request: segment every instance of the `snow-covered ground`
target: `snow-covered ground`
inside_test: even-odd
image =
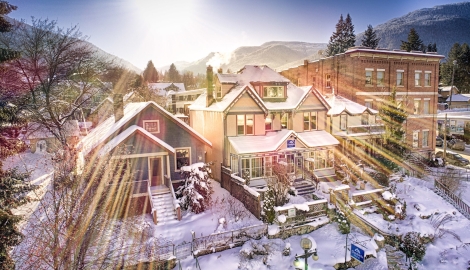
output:
[[[461,215],[455,208],[432,191],[433,186],[432,182],[410,177],[406,177],[405,181],[397,183],[396,195],[400,198],[405,199],[407,204],[407,217],[403,220],[396,220],[392,222],[385,222],[380,214],[362,212],[363,216],[372,223],[383,230],[396,234],[404,234],[409,231],[417,231],[424,235],[441,235],[428,244],[426,254],[423,261],[419,263],[419,269],[467,269],[470,258],[470,221]],[[214,233],[233,230],[262,223],[246,210],[242,218],[237,219],[234,215],[228,214],[228,209],[233,202],[229,193],[214,181],[213,207],[201,214],[185,212],[181,221],[173,221],[163,224],[154,225],[150,215],[144,215],[133,218],[135,226],[145,228],[149,238],[148,243],[156,239],[163,242],[171,242],[176,245],[192,241],[192,231],[196,237],[205,236]],[[300,246],[300,239],[305,236],[293,236],[284,240],[280,239],[267,239],[247,241],[243,246],[212,254],[199,257],[199,262],[203,270],[220,269],[294,269],[292,265],[295,255],[304,253]],[[331,269],[334,264],[344,261],[345,249],[345,235],[340,234],[334,222],[308,234],[317,242],[319,260],[315,262],[309,257],[309,269]],[[28,152],[8,159],[4,164],[5,168],[18,167],[23,171],[31,171],[30,182],[40,185],[42,189],[46,188],[51,175],[52,169],[50,158],[47,154],[33,154]],[[364,270],[375,269],[387,269],[386,255],[383,249],[375,253],[375,247],[370,237],[362,235],[356,228],[351,238],[362,238],[369,252],[377,257],[355,268]],[[254,246],[264,246],[271,248],[268,256],[256,255],[251,260],[240,254],[240,251],[250,251]],[[20,209],[15,213],[27,216],[36,209],[37,202],[33,202]],[[194,269],[196,262],[191,256],[181,261],[183,269]],[[447,213],[450,217],[448,222],[437,229],[433,224]],[[470,201],[470,182],[464,182],[465,188],[461,195],[465,200]],[[290,256],[283,256],[282,251],[288,242],[292,250]],[[306,201],[299,197],[292,197],[291,203],[301,203]],[[327,198],[326,194],[319,191],[318,195]],[[326,186],[322,188],[328,189],[332,187]],[[368,210],[373,213],[373,208]],[[35,192],[40,196],[41,192]]]

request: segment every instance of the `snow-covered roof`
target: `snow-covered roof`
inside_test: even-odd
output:
[[[236,74],[216,74],[216,75],[218,79],[221,83],[225,83],[236,84],[238,81],[238,75]]]
[[[185,88],[184,83],[150,83],[149,82],[148,87],[152,90],[158,95],[162,96],[166,96],[170,94],[166,89],[170,87],[171,88],[170,86],[175,86],[179,89],[178,90],[170,89],[174,91],[175,92],[181,92],[185,91]]]
[[[459,102],[468,102],[470,99],[470,94],[455,94],[450,96],[449,96],[446,101]]]
[[[238,73],[238,82],[246,84],[254,82],[285,82],[289,83],[290,81],[272,69],[265,65],[245,65]]]
[[[365,47],[357,46],[359,47],[352,47],[348,49],[345,53],[346,54],[356,52],[368,52],[379,53],[394,54],[419,56],[423,56],[435,58],[445,58],[445,56],[436,54],[424,53],[420,51],[415,51],[409,52],[402,50],[398,50],[378,49],[373,49]]]
[[[449,86],[441,86],[437,88],[442,92],[450,92],[452,87],[454,90],[458,90],[458,88],[454,85],[453,87]]]
[[[26,131],[25,138],[30,140],[31,139],[42,139],[51,138],[55,137],[51,132],[44,127],[38,123],[29,123],[26,129]],[[77,120],[68,120],[63,124],[63,129],[67,137],[71,137],[73,136],[78,137],[80,133],[80,130],[79,125]],[[55,127],[54,130],[56,130]]]
[[[296,109],[308,94],[311,89],[311,86],[298,87],[292,84],[288,84],[287,87],[287,98],[285,102],[272,102],[264,101],[265,106],[270,110],[272,111],[281,110],[291,110]]]
[[[379,112],[377,111],[369,108],[338,95],[331,95],[329,96],[325,96],[325,99],[331,107],[327,114],[330,115],[338,115],[344,112],[345,112],[351,115],[355,115],[362,114],[367,111],[371,114],[376,114]]]
[[[309,147],[316,147],[325,146],[338,145],[339,141],[333,136],[329,133],[324,130],[318,130],[316,131],[312,131],[306,132],[296,133],[297,137]]]
[[[133,125],[132,125],[111,140],[102,148],[100,150],[98,153],[98,156],[102,156],[110,152],[111,151],[131,135],[137,132],[139,132],[146,136],[151,140],[155,142],[174,154],[175,153],[175,149],[163,141],[139,126]]]
[[[181,120],[176,117],[161,107],[153,101],[143,102],[131,103],[127,104],[124,108],[124,115],[119,121],[115,122],[115,117],[113,115],[100,124],[85,137],[81,141],[76,147],[82,151],[84,155],[86,155],[97,146],[105,141],[112,135],[144,109],[148,106],[153,106],[157,108],[160,112],[166,116],[171,119],[189,132],[193,134],[205,143],[210,146],[212,146],[211,142],[210,142],[197,132]]]
[[[227,110],[243,93],[248,92],[259,104],[263,110],[267,110],[261,99],[253,88],[249,85],[238,85],[233,88],[220,100],[216,100],[208,107],[206,107],[206,99],[207,93],[203,93],[194,101],[192,105],[189,106],[190,110],[199,110],[214,111],[223,112]]]
[[[263,136],[246,136],[228,137],[228,139],[235,152],[239,154],[252,153],[276,151],[291,135],[296,136],[300,141],[302,143],[308,147],[330,146],[339,144],[338,140],[336,139],[330,134],[325,131],[313,131],[298,133],[291,130],[283,129],[279,131],[268,132]]]

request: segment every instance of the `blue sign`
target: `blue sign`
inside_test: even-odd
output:
[[[351,257],[362,263],[364,263],[365,254],[364,250],[354,244],[351,244],[351,251],[350,253]]]
[[[287,140],[287,148],[295,148],[295,140]]]

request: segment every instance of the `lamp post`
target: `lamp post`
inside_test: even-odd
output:
[[[307,238],[302,238],[300,244],[305,253],[303,254],[305,255],[296,255],[293,264],[296,269],[302,269],[301,266],[301,261],[298,259],[304,259],[304,270],[308,270],[308,264],[307,260],[310,255],[314,261],[317,261],[319,257],[318,258],[317,251],[317,247],[316,243],[314,239],[310,237]]]
[[[457,60],[453,60],[453,69],[451,83],[450,96],[449,105],[449,109],[451,109],[452,98],[453,92],[454,77],[455,69],[455,65],[457,64]]]

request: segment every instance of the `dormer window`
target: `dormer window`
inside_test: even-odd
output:
[[[160,133],[159,124],[159,120],[144,120],[143,123],[143,128],[147,131],[151,133]]]
[[[264,86],[263,89],[263,96],[266,98],[284,98],[284,86]]]

